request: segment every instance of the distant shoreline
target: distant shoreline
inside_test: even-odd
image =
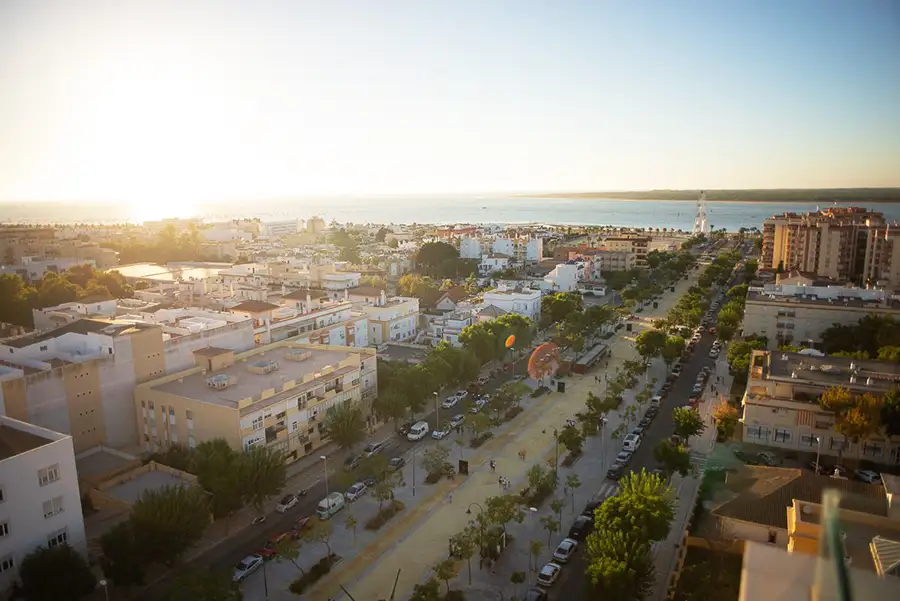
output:
[[[706,190],[706,200],[710,202],[783,203],[817,203],[821,204],[842,203],[900,203],[900,188],[850,188],[848,189],[822,189]],[[646,191],[562,193],[537,194],[521,194],[515,196],[519,197],[578,200],[661,201],[674,201],[697,202],[700,190],[650,190]]]

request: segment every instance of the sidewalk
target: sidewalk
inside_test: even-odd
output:
[[[568,377],[566,394],[552,393],[540,398],[526,413],[526,419],[514,424],[469,457],[470,475],[452,482],[445,481],[426,490],[429,497],[390,528],[375,542],[335,573],[322,580],[307,597],[315,601],[346,598],[337,585],[342,584],[354,598],[387,597],[399,573],[396,596],[401,599],[409,596],[414,585],[428,578],[434,565],[448,556],[447,544],[450,537],[463,529],[474,516],[466,513],[470,505],[476,514],[479,510],[473,503],[483,503],[487,497],[501,494],[498,484],[498,476],[509,478],[513,486],[511,493],[523,486],[528,468],[539,461],[553,460],[556,450],[552,429],[564,426],[565,420],[581,410],[588,392],[602,393],[605,382],[598,383],[593,375]],[[605,478],[605,465],[613,456],[619,444],[608,437],[591,437],[586,444],[586,454],[575,464],[574,471],[584,478],[584,484],[576,493],[576,509],[580,510],[588,498],[597,494],[611,494],[608,485],[599,482]],[[612,355],[606,369],[613,370],[636,356],[631,338],[636,335],[637,331],[615,338],[610,344]],[[691,279],[679,283],[677,290],[663,298],[659,307],[642,315],[648,318],[661,317],[691,283]],[[622,409],[610,415],[609,429],[619,424],[621,412],[631,403],[637,390],[627,391]],[[651,368],[661,385],[665,375],[665,365],[657,360]],[[520,559],[527,556],[527,544],[512,543]],[[567,531],[572,518],[564,510],[563,530]],[[497,473],[491,473],[487,463],[491,458],[497,462]],[[521,448],[528,449],[527,462],[517,458]],[[538,511],[543,514],[550,513],[548,499]],[[515,538],[518,525],[510,525],[510,532]],[[566,472],[562,467],[560,478],[564,482]],[[482,581],[481,586],[496,586]],[[572,513],[569,497],[568,513]],[[541,537],[546,542],[545,530]],[[526,532],[523,542],[529,540]]]

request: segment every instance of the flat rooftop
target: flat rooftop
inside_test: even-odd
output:
[[[769,355],[770,364],[766,379],[776,378],[780,379],[795,380],[792,376],[795,372],[798,380],[808,380],[828,386],[841,386],[855,388],[864,388],[882,391],[888,391],[900,382],[900,364],[883,361],[863,360],[829,356],[817,356],[773,351]],[[851,383],[850,378],[855,373],[856,383]],[[854,369],[850,370],[853,363]]]
[[[191,485],[189,483],[176,476],[164,471],[155,470],[140,474],[132,479],[107,489],[103,492],[130,505],[134,505],[148,491],[161,489],[167,487]]]
[[[117,470],[129,464],[130,460],[119,454],[110,453],[103,449],[97,450],[99,451],[88,454],[76,458],[76,466],[79,477],[101,477]]]
[[[280,346],[257,353],[235,363],[224,369],[206,373],[197,373],[157,385],[152,389],[231,408],[237,408],[239,400],[253,397],[258,398],[263,391],[269,389],[281,390],[285,382],[293,380],[299,383],[306,376],[319,372],[327,366],[333,366],[337,369],[338,363],[360,352],[301,348],[295,350],[311,352],[311,356],[303,361],[297,361],[287,358],[287,354],[293,349],[289,346]],[[224,389],[213,389],[206,383],[210,377],[222,375],[229,376],[233,382]],[[256,373],[249,370],[250,366],[268,361],[278,361],[279,368],[269,373]],[[280,394],[269,398],[274,402],[280,399]],[[292,388],[287,394],[296,394],[298,388]],[[254,405],[253,410],[259,409],[259,405]]]
[[[136,323],[125,321],[117,321],[113,319],[84,318],[53,329],[38,333],[33,333],[3,341],[2,344],[14,348],[23,348],[49,340],[57,338],[68,333],[83,334],[101,334],[111,336],[118,336],[129,332],[158,326],[152,324]]]
[[[0,461],[16,456],[54,442],[63,436],[58,434],[56,439],[49,436],[41,436],[38,432],[45,430],[13,419],[0,416]],[[45,431],[50,435],[50,431]]]
[[[855,297],[843,297],[831,299],[814,297],[810,299],[800,295],[784,295],[774,294],[761,291],[748,291],[747,300],[760,303],[789,304],[800,306],[821,307],[830,307],[838,310],[848,307],[872,309],[884,311],[889,311],[893,310],[900,311],[900,301],[891,299],[888,303],[870,300],[865,300]]]

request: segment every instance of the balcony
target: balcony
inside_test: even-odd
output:
[[[278,441],[287,439],[287,429],[283,421],[276,423],[276,425],[265,428],[266,444],[269,444]]]

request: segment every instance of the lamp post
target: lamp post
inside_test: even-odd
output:
[[[554,473],[556,481],[558,482],[558,477],[559,455],[559,442],[558,435],[559,437],[558,429],[554,428],[553,433],[555,441],[555,456]]]
[[[484,546],[484,524],[485,520],[484,515],[485,511],[483,506],[476,502],[471,502],[466,511],[468,515],[472,514],[471,508],[473,505],[479,508],[479,568],[483,568]]]
[[[327,498],[329,494],[329,484],[328,479],[327,460],[327,456],[322,454],[319,458],[323,460],[324,464],[325,479],[326,497]]]
[[[412,463],[412,496],[415,497],[416,495],[416,458],[415,447],[412,451],[412,457],[411,455]]]
[[[531,571],[532,569],[532,556],[531,551],[529,548],[528,559],[528,570]],[[538,509],[535,507],[528,507],[529,511],[533,516],[537,517]],[[535,556],[534,565],[535,563],[534,570],[536,570],[537,559]]]
[[[817,435],[815,438],[817,442],[817,452],[815,466],[817,475],[820,471],[820,466],[819,464],[821,448],[821,441],[822,443],[821,437]]]
[[[438,396],[438,392],[436,391],[433,393],[434,397],[435,415],[436,419],[436,423],[435,430],[440,430],[439,423],[439,417]]]
[[[105,579],[98,581],[98,585],[102,587],[104,591],[106,601],[109,601],[108,587],[108,583]]]

